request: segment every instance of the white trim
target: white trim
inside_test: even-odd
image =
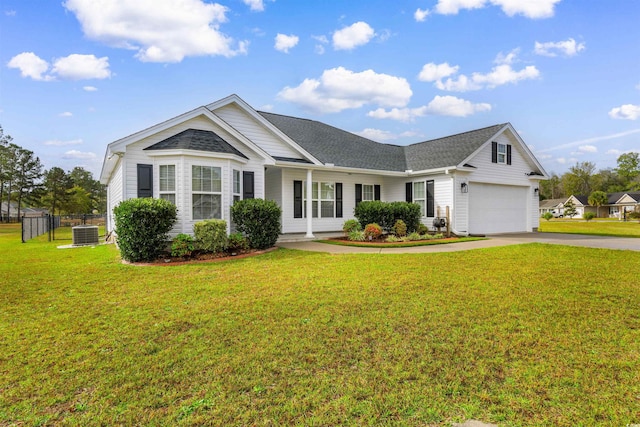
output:
[[[248,163],[248,159],[239,156],[235,154],[193,150],[187,149],[177,149],[175,150],[148,150],[144,152],[150,157],[180,156],[190,156],[200,158],[213,158],[218,159],[233,160],[244,164]]]

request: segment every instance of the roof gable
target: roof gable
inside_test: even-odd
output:
[[[391,171],[400,171],[404,172],[407,168],[403,148],[399,146],[379,143],[351,133],[317,121],[263,112],[257,112],[262,116],[321,162],[326,164],[330,163],[336,166]]]
[[[506,125],[499,124],[493,126],[436,139],[414,144],[405,147],[405,152],[408,169],[415,170],[426,170],[457,166],[460,165],[494,136]]]
[[[232,146],[213,131],[200,130],[194,129],[188,129],[166,139],[145,148],[145,150],[172,150],[181,149],[220,153],[236,155],[247,159],[249,158]]]

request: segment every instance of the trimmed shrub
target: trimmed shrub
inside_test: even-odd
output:
[[[594,218],[595,218],[596,215],[592,212],[585,212],[583,215],[583,219],[584,219],[588,222]]]
[[[406,236],[406,240],[409,241],[415,241],[424,240],[423,235],[420,234],[416,232],[412,232]]]
[[[406,224],[403,220],[399,219],[395,222],[393,229],[394,234],[397,236],[401,237],[406,236],[407,232],[407,228]]]
[[[416,230],[417,233],[422,235],[430,233],[429,232],[429,230],[427,226],[421,223],[420,222]]]
[[[245,235],[249,243],[250,247],[257,249],[265,249],[274,246],[279,236],[281,229],[281,209],[275,202],[261,199],[244,199],[234,203],[231,208],[232,217],[237,229]]]
[[[240,253],[245,251],[249,249],[249,244],[246,238],[240,233],[231,233],[228,238],[228,251],[234,253]]]
[[[123,259],[131,262],[152,261],[158,258],[164,250],[169,239],[168,233],[176,222],[177,216],[177,210],[174,204],[164,199],[142,198],[124,200],[114,208],[115,226],[118,246]]]
[[[543,218],[548,221],[554,217],[554,215],[550,212],[545,212],[542,217]]]
[[[354,215],[358,220],[361,225],[373,223],[379,224],[385,232],[391,232],[397,220],[401,220],[405,222],[408,232],[415,231],[420,223],[420,206],[414,203],[400,202],[363,201],[358,204],[354,211]]]
[[[350,232],[355,231],[362,231],[362,227],[357,219],[350,219],[348,220],[344,222],[342,230],[348,235]]]
[[[203,251],[213,253],[217,253],[226,251],[228,244],[228,238],[226,233],[227,229],[227,224],[225,220],[217,219],[211,219],[194,223],[194,234],[197,248]]]
[[[354,230],[350,232],[349,231],[348,238],[350,241],[363,241],[365,240],[365,236],[363,231],[358,230]]]
[[[374,223],[372,224],[367,224],[364,230],[364,235],[365,239],[378,239],[382,234],[382,229],[380,225]]]
[[[187,257],[191,255],[195,248],[193,238],[189,234],[179,233],[173,240],[171,247],[171,255],[175,257]]]

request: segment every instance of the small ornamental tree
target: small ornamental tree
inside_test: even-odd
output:
[[[546,220],[548,221],[552,219],[554,217],[552,213],[550,212],[545,212],[542,217]]]
[[[281,225],[280,220],[282,211],[276,202],[260,199],[243,199],[235,202],[231,207],[232,218],[236,226],[236,229],[245,235],[251,248],[260,249],[265,249],[274,246],[279,236],[281,229]]]
[[[588,222],[593,219],[596,215],[592,212],[585,212],[583,215],[583,219],[584,219]]]
[[[568,201],[564,203],[564,217],[573,218],[577,213],[577,211],[575,205],[571,199],[568,200]]]
[[[168,233],[176,222],[177,216],[177,210],[174,204],[164,199],[142,198],[124,200],[114,208],[115,226],[118,246],[123,259],[131,262],[152,261],[158,258],[164,250],[169,239]]]

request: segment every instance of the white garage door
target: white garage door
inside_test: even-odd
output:
[[[469,230],[471,234],[489,234],[527,231],[527,199],[528,189],[524,187],[488,184],[470,183],[469,188]]]

